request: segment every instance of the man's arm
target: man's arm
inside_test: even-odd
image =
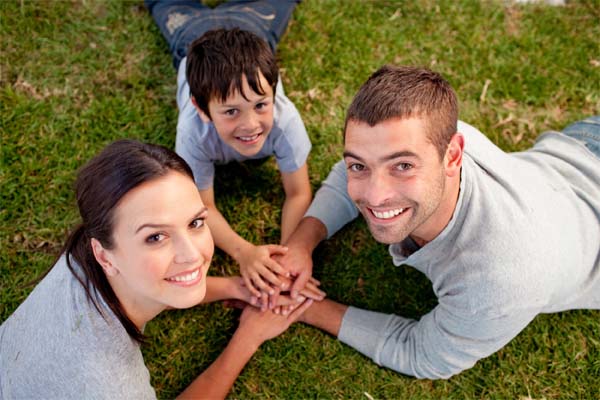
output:
[[[299,169],[293,172],[281,174],[284,191],[286,196],[282,210],[281,233],[281,243],[285,243],[296,228],[311,202],[312,194],[309,180],[307,164],[305,162]]]
[[[539,310],[526,309],[505,311],[507,313],[490,316],[478,312],[468,315],[457,310],[450,310],[447,305],[441,304],[418,321],[397,316],[348,307],[343,316],[338,333],[338,339],[371,358],[376,363],[401,373],[419,378],[444,379],[470,368],[479,360],[492,354],[503,347],[531,322]],[[310,317],[306,322],[311,323]]]

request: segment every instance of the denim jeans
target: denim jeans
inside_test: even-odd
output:
[[[261,1],[241,0],[233,0],[220,4],[214,8],[203,5],[197,0],[145,0],[146,5],[169,45],[175,68],[178,68],[182,58],[186,55],[189,45],[197,38],[209,30],[221,28],[229,29],[236,28],[252,32],[266,41],[274,52],[278,43],[286,28],[289,20],[296,5],[299,1],[289,0],[265,0]]]
[[[596,156],[600,158],[600,116],[593,116],[574,123],[566,127],[562,132],[565,134],[583,142]]]

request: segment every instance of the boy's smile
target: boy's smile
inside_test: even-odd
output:
[[[208,104],[211,119],[220,138],[239,153],[245,156],[253,156],[261,150],[265,141],[273,126],[273,117],[274,97],[273,90],[263,75],[259,72],[259,81],[264,93],[262,95],[253,91],[249,85],[246,76],[242,76],[242,87],[243,93],[237,91],[229,95],[225,101],[221,102],[219,98],[213,97]],[[200,116],[204,119],[209,117],[200,112]]]

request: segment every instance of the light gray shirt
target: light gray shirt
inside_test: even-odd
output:
[[[476,361],[492,354],[508,343],[539,314],[579,308],[600,309],[600,160],[581,143],[558,132],[548,132],[540,136],[532,149],[518,153],[505,153],[472,126],[459,121],[458,130],[465,136],[465,142],[459,199],[451,221],[435,239],[419,249],[410,238],[389,247],[394,265],[408,264],[424,273],[432,283],[439,304],[419,321],[350,307],[343,318],[339,339],[370,357],[377,363],[402,373],[422,378],[447,378],[474,365]],[[319,219],[327,226],[328,237],[359,214],[347,193],[345,165],[342,161],[335,165],[306,214]]]
[[[101,307],[106,316],[106,320],[88,300],[82,286],[70,272],[63,255],[54,267],[10,317],[0,327],[0,399],[150,399],[156,397],[138,344],[132,340],[122,325],[102,300]]]
[[[183,58],[179,68],[177,80],[177,101],[179,112],[177,127],[176,152],[189,164],[192,169],[196,183],[199,189],[204,190],[213,186],[214,172],[214,165],[225,164],[234,161],[240,162],[250,159],[261,159],[274,155],[279,169],[283,173],[294,172],[305,164],[311,149],[311,143],[301,117],[294,105],[285,95],[280,78],[277,83],[274,105],[274,121],[272,129],[260,151],[252,157],[244,156],[228,145],[220,138],[212,122],[204,123],[191,101],[190,90],[186,79],[185,70],[187,58]]]

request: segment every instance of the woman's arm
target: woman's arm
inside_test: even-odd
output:
[[[191,385],[182,392],[179,398],[198,399],[202,398],[211,399],[224,399],[244,367],[263,342],[279,335],[301,316],[304,311],[312,304],[312,300],[308,300],[287,316],[278,315],[270,311],[262,312],[253,307],[246,307],[242,313],[239,326],[226,348],[210,367],[194,380]]]

